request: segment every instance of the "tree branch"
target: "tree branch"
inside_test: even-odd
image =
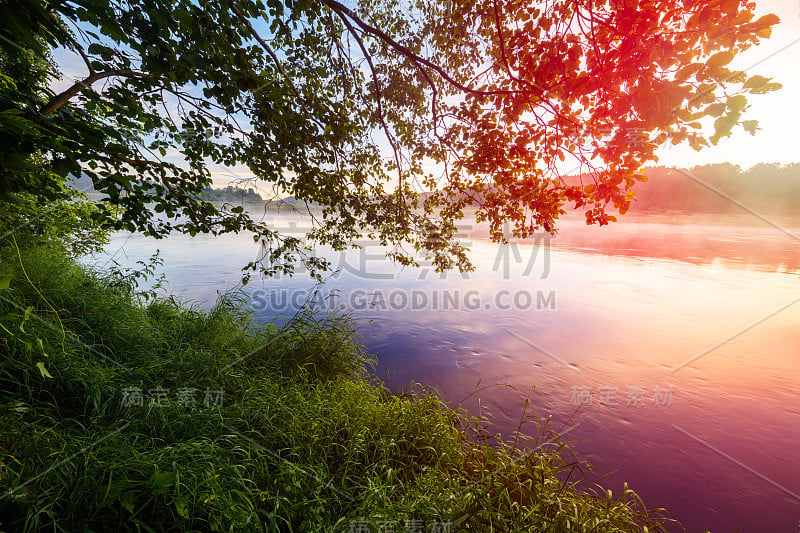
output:
[[[362,39],[356,32],[351,23],[347,18],[342,18],[343,22],[353,36],[362,52],[366,60],[375,86],[376,106],[378,117],[393,152],[398,169],[398,191],[401,204],[403,200],[402,191],[403,179],[401,159],[393,136],[385,120],[382,104],[382,92],[373,61],[371,56],[368,52]]]
[[[62,22],[53,12],[49,12],[50,17],[52,22],[60,28],[64,34],[65,38],[70,42],[73,48],[81,57],[86,65],[90,75],[95,73],[95,71],[88,56],[81,46]]]
[[[68,89],[53,97],[39,112],[44,116],[49,116],[63,106],[72,98],[98,80],[115,76],[145,78],[151,78],[149,74],[128,70],[113,70],[104,72],[94,72],[82,80],[77,82]]]
[[[393,39],[388,35],[382,31],[368,24],[361,19],[347,7],[335,0],[320,0],[342,18],[349,18],[365,32],[374,36],[383,41],[400,54],[435,71],[440,77],[461,91],[471,94],[482,96],[523,94],[531,91],[509,90],[498,90],[484,91],[470,87],[464,85],[453,78],[441,67],[427,59],[416,54]],[[541,97],[545,95],[545,91],[541,89],[537,88],[540,92]]]
[[[493,7],[495,23],[498,36],[498,41],[500,48],[502,61],[509,76],[512,80],[520,84],[523,84],[540,91],[545,94],[545,90],[533,83],[518,77],[512,71],[508,60],[507,55],[499,12],[499,8],[497,0],[494,0]]]
[[[249,21],[234,4],[231,0],[228,4],[230,8],[241,22],[245,25],[249,32],[259,43],[273,60],[279,71],[289,84],[292,90],[299,99],[300,95],[292,80],[284,69],[278,57],[272,49],[255,30]]]

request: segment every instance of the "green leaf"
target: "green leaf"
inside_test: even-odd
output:
[[[8,275],[0,275],[0,289],[10,289],[10,284],[12,277]]]
[[[148,481],[148,486],[153,492],[157,494],[165,492],[169,488],[175,485],[177,478],[176,472],[155,472]]]
[[[45,362],[39,362],[35,365],[39,370],[42,377],[49,378],[53,378],[53,377],[48,371],[45,366]]]
[[[176,498],[174,503],[175,505],[176,511],[181,517],[185,518],[189,518],[188,505],[186,498],[180,496]]]
[[[743,88],[748,89],[757,88],[761,87],[766,84],[769,80],[769,78],[763,76],[757,75],[752,76],[744,83]]]
[[[34,309],[34,307],[30,306],[26,308],[24,316],[22,321],[19,326],[19,330],[23,333],[26,333],[23,326],[27,321],[29,319],[30,315]]]
[[[747,104],[747,98],[743,95],[736,95],[728,98],[726,104],[728,108],[734,111],[740,111],[744,109]]]
[[[761,128],[758,128],[758,120],[748,120],[741,123],[744,128],[749,134],[754,135]]]
[[[738,111],[733,111],[727,115],[718,118],[715,122],[715,133],[711,141],[717,141],[722,138],[729,136],[733,128],[737,123],[742,114]]]
[[[706,107],[705,111],[705,115],[716,117],[720,116],[724,112],[726,108],[726,104],[720,103],[716,103]]]
[[[747,78],[745,71],[735,71],[729,73],[725,80],[730,83],[744,83]]]
[[[133,513],[135,509],[135,496],[131,493],[125,493],[120,495],[118,499],[120,503],[128,512]]]
[[[749,90],[751,94],[764,94],[783,88],[782,84],[775,82],[771,83],[768,83],[760,87]]]

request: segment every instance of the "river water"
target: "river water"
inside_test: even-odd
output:
[[[527,398],[535,418],[551,417],[549,423],[593,469],[603,485],[618,494],[626,481],[650,507],[663,507],[689,531],[798,531],[800,516],[800,226],[771,225],[756,219],[639,216],[602,228],[584,226],[579,220],[565,220],[556,238],[542,236],[502,246],[487,241],[486,230],[466,220],[461,237],[471,245],[475,272],[438,274],[428,267],[402,269],[385,260],[385,250],[373,243],[344,253],[318,249],[340,273],[327,281],[314,300],[346,308],[356,320],[367,348],[378,358],[374,373],[398,393],[418,383],[437,389],[449,403],[488,415],[499,431],[509,434],[518,427]],[[112,259],[127,267],[160,249],[169,291],[208,307],[220,292],[238,285],[242,266],[263,254],[249,236],[195,237],[176,235],[160,241],[116,233],[105,254],[93,260],[102,266]],[[245,288],[261,321],[283,320],[312,295],[313,282],[303,272],[292,278],[262,279],[256,276]],[[290,213],[266,212],[266,220],[281,231],[302,231],[306,219]]]

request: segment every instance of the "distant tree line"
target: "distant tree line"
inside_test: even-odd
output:
[[[784,165],[773,163],[762,163],[745,170],[736,164],[725,163],[699,166],[688,169],[671,168],[663,166],[646,168],[644,172],[649,182],[635,186],[636,195],[630,208],[631,212],[651,212],[674,211],[697,213],[732,213],[743,212],[737,202],[760,212],[782,214],[800,214],[800,162]]]
[[[220,189],[209,187],[204,188],[203,198],[208,201],[236,202],[245,203],[263,203],[264,200],[252,187],[247,189],[231,186]]]

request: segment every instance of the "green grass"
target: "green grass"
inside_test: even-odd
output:
[[[543,424],[529,440],[501,443],[486,437],[484,420],[447,408],[434,393],[422,391],[400,397],[388,393],[364,373],[369,360],[346,316],[317,316],[303,310],[285,327],[255,325],[236,294],[224,297],[207,313],[167,298],[145,300],[120,276],[89,271],[53,249],[0,248],[0,280],[11,277],[9,287],[0,291],[0,531],[377,531],[383,521],[396,521],[395,530],[450,522],[450,531],[661,531],[664,523],[657,512],[647,511],[633,491],[613,496],[598,488],[592,493],[577,491],[580,468],[565,445]],[[137,388],[143,392],[142,406],[135,401]],[[546,445],[531,454],[538,442]]]

